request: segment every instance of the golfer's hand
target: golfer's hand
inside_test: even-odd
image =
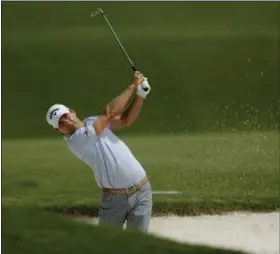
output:
[[[144,99],[145,99],[150,92],[151,91],[151,87],[148,81],[148,78],[145,77],[143,81],[142,81],[140,85],[138,85],[136,89],[137,89],[137,95]]]
[[[144,80],[144,75],[141,73],[137,71],[134,73],[134,75],[133,84],[136,89]]]

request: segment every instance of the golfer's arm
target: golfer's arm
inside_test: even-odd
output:
[[[138,117],[143,104],[144,99],[139,96],[136,96],[134,99],[133,103],[130,106],[122,115],[117,116],[110,121],[110,125],[112,130],[116,130],[120,129],[124,127],[129,127]]]
[[[130,86],[126,88],[123,92],[107,105],[105,109],[103,114],[99,116],[97,120],[93,123],[93,126],[97,135],[101,135],[103,131],[108,125],[111,121],[113,119],[117,116],[122,114],[122,113],[132,94],[135,89],[135,85],[130,85]]]

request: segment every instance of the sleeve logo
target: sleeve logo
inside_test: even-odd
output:
[[[85,127],[85,132],[84,132],[86,136],[89,136],[90,131],[88,126]]]

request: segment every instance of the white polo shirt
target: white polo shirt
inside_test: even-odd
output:
[[[75,133],[70,136],[66,136],[65,138],[68,148],[80,159],[90,166],[95,176],[96,181],[99,187],[104,188],[127,188],[137,183],[145,177],[146,173],[144,169],[123,141],[122,141],[111,131],[109,125],[100,136],[97,135],[92,125],[93,123],[98,117],[95,116],[84,119],[85,127],[78,129]]]

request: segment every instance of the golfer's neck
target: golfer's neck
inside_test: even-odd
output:
[[[72,135],[73,134],[79,129],[83,127],[84,127],[84,123],[82,122],[80,122],[74,126],[75,127],[70,130],[69,131],[68,135]]]

